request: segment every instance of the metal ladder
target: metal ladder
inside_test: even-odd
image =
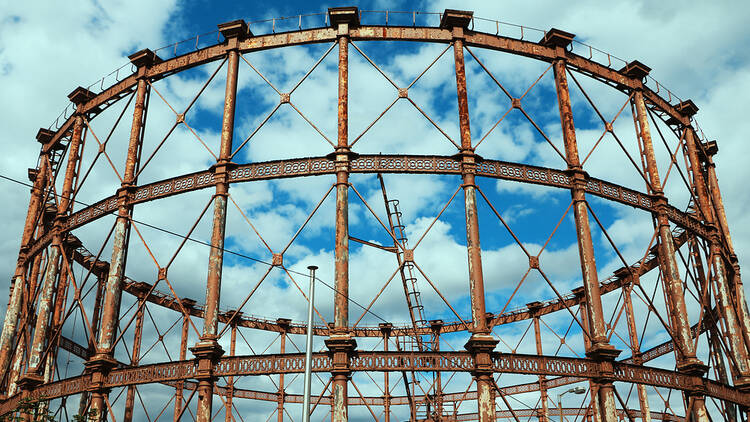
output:
[[[418,289],[417,279],[414,275],[414,263],[404,261],[404,249],[408,249],[408,241],[405,231],[405,226],[402,221],[402,213],[399,209],[399,200],[388,198],[382,174],[377,175],[381,188],[390,229],[394,237],[394,249],[399,267],[406,300],[412,325],[415,329],[427,327],[427,321],[424,315],[424,307],[421,301],[421,295]],[[416,350],[420,352],[431,349],[431,343],[423,339],[421,335],[400,337],[402,338],[396,342],[397,350],[407,352]],[[410,377],[406,372],[402,372],[405,387],[407,391],[411,413],[411,420],[417,420],[418,408],[412,397],[418,395],[416,389],[420,383],[416,373],[412,372]]]

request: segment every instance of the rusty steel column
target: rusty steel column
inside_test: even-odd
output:
[[[39,384],[43,382],[42,373],[42,361],[50,328],[50,317],[52,312],[53,298],[60,271],[60,262],[61,256],[64,252],[62,229],[62,222],[70,207],[74,181],[78,165],[79,155],[83,130],[83,117],[79,114],[75,117],[74,125],[68,149],[68,156],[64,179],[53,228],[53,239],[49,251],[47,266],[45,270],[43,283],[39,293],[39,300],[36,310],[36,321],[33,338],[29,352],[28,368],[26,373],[19,382],[23,390],[32,390]],[[77,88],[69,97],[79,107],[85,101],[85,96],[78,96],[77,94],[81,88]]]
[[[106,282],[106,276],[109,270],[109,264],[103,261],[98,261],[93,264],[98,267],[94,274],[97,279],[97,284],[94,305],[91,320],[91,328],[93,334],[89,336],[87,350],[89,356],[93,356],[96,352],[96,337],[99,333],[100,315],[103,296],[103,289]],[[79,403],[79,410],[77,414],[84,415],[89,405],[89,401],[90,395],[88,391],[83,391],[80,396]]]
[[[232,150],[239,58],[239,39],[246,37],[249,31],[246,23],[242,19],[218,25],[219,30],[224,37],[227,48],[227,76],[220,145],[218,161],[214,168],[215,188],[213,222],[206,289],[203,332],[199,341],[190,350],[198,361],[198,402],[196,416],[197,422],[210,422],[212,417],[213,392],[215,380],[212,369],[215,362],[224,352],[218,342],[218,323],[226,221],[226,210],[229,182],[229,171],[233,165],[230,161]]]
[[[440,26],[452,31],[457,94],[459,125],[461,144],[460,150],[464,197],[467,240],[468,270],[472,318],[471,337],[464,347],[472,353],[475,361],[473,375],[477,383],[478,417],[479,422],[496,421],[495,405],[495,394],[491,354],[498,341],[493,338],[486,319],[485,298],[476,198],[475,178],[477,157],[474,153],[471,136],[463,46],[464,40],[464,32],[472,18],[473,12],[450,10],[445,10]]]
[[[147,93],[146,69],[158,59],[151,50],[142,50],[130,56],[131,63],[137,66],[137,83],[133,115],[125,166],[121,187],[117,190],[118,211],[113,234],[112,252],[109,269],[105,285],[96,351],[86,364],[88,369],[92,374],[92,381],[89,390],[92,394],[90,408],[98,421],[106,417],[105,396],[107,392],[103,385],[107,373],[118,364],[114,359],[114,342],[117,337],[117,332],[122,292],[122,282],[125,272],[125,264],[127,253],[132,206],[129,202],[129,197],[136,185],[136,171],[140,154],[146,97]]]
[[[143,317],[145,306],[137,312],[135,322],[133,342],[133,347],[131,357],[131,366],[138,366],[139,362],[143,327]],[[127,388],[125,407],[123,419],[124,422],[131,422],[133,419],[133,411],[135,395],[135,386],[132,385]]]
[[[52,315],[50,325],[52,330],[48,332],[48,344],[52,339],[54,334],[60,330],[67,300],[68,288],[71,268],[67,266],[62,266],[55,295],[54,305],[52,309]],[[60,336],[57,336],[55,345],[51,346],[45,366],[44,377],[44,383],[53,382]],[[68,263],[72,263],[72,255],[71,251],[81,243],[76,238],[76,242],[67,242],[64,248],[65,256]]]
[[[277,418],[278,422],[283,422],[284,418],[283,416],[284,412],[285,396],[285,378],[283,373],[279,373],[278,397],[277,410]],[[280,345],[280,354],[284,356],[285,351],[287,331],[291,322],[291,319],[279,318],[276,322],[284,329],[281,334]]]
[[[630,345],[632,353],[633,363],[637,365],[642,365],[643,361],[641,357],[640,347],[635,317],[633,308],[631,295],[632,289],[632,284],[625,287],[623,295]],[[646,388],[643,384],[636,384],[640,407],[641,417],[644,422],[651,422],[650,408]],[[631,282],[636,285],[638,275],[634,273],[632,277],[637,279]]]
[[[22,302],[22,311],[19,318],[17,339],[13,351],[13,358],[8,373],[8,383],[7,396],[9,397],[15,394],[18,390],[17,385],[18,380],[21,375],[27,348],[31,333],[30,323],[33,323],[33,307],[31,302],[35,295],[35,291],[40,277],[42,260],[42,253],[38,253],[33,259],[29,273],[28,282],[28,288]],[[40,228],[44,223],[40,222]]]
[[[352,375],[349,369],[349,357],[356,347],[356,341],[350,336],[348,315],[349,269],[348,210],[349,171],[351,155],[348,140],[348,58],[349,30],[359,25],[359,16],[357,7],[329,8],[329,18],[331,26],[337,31],[337,41],[339,49],[338,66],[338,129],[337,144],[333,156],[335,160],[336,178],[335,243],[334,249],[335,261],[334,325],[330,337],[324,341],[333,356],[332,382],[332,422],[348,422],[348,381]]]
[[[227,379],[227,389],[226,387],[227,396],[225,402],[225,422],[234,422],[234,417],[232,416],[232,412],[234,389],[234,376],[229,376]],[[235,356],[237,328],[237,324],[233,323],[231,327],[230,346],[230,356]],[[235,319],[236,322],[241,316],[241,312],[237,312]],[[229,315],[231,319],[231,313]]]
[[[742,318],[738,318],[742,305],[737,310],[732,304],[732,298],[722,251],[720,235],[715,223],[717,219],[714,210],[711,206],[711,202],[701,167],[701,163],[697,143],[697,138],[691,127],[686,126],[684,135],[688,158],[693,176],[693,184],[698,201],[699,208],[708,226],[712,228],[711,235],[709,239],[711,263],[717,303],[721,317],[725,320],[728,330],[727,337],[731,345],[731,351],[737,366],[738,373],[734,380],[736,386],[744,388],[750,387],[750,370],[748,362],[748,332],[742,329]],[[693,255],[700,259],[696,249]],[[739,303],[739,295],[735,298]]]
[[[383,400],[384,422],[390,422],[391,412],[390,378],[388,371],[384,371],[383,373],[384,379]],[[383,339],[383,351],[388,353],[389,349],[390,336],[393,325],[390,323],[380,323],[379,326]]]
[[[593,379],[589,379],[589,388],[591,396],[591,405],[590,412],[587,410],[586,416],[588,421],[600,422],[601,411],[598,398],[599,392],[599,386]],[[589,330],[588,308],[585,299],[584,287],[580,286],[571,291],[578,297],[583,299],[579,305],[579,312],[583,326],[582,328],[585,332]],[[585,350],[590,350],[592,343],[589,337],[584,335],[583,337]]]
[[[718,380],[723,383],[729,385],[729,378],[726,369],[726,364],[722,350],[721,340],[719,338],[719,317],[711,307],[711,303],[703,303],[704,313],[704,323],[707,328],[706,334],[708,339],[710,355],[714,358],[714,363],[713,367],[717,374]],[[688,240],[691,254],[698,280],[701,289],[711,289],[705,277],[705,270],[700,252],[698,241],[696,236],[690,236]],[[728,422],[736,422],[736,407],[731,402],[723,401]]]
[[[544,356],[543,351],[540,324],[540,316],[537,314],[543,303],[537,301],[526,304],[532,316],[533,321],[536,349],[537,355]],[[536,413],[540,422],[550,422],[548,402],[548,396],[546,382],[546,376],[541,375],[538,377],[539,383],[541,409],[541,413]]]
[[[39,169],[30,172],[34,177],[30,200],[21,241],[21,246],[17,263],[10,287],[11,293],[0,337],[0,374],[8,374],[9,366],[14,349],[12,345],[18,329],[19,314],[24,298],[23,294],[26,282],[26,274],[28,263],[27,254],[30,242],[37,227],[37,220],[41,210],[42,202],[48,179],[48,153],[44,151],[44,144],[51,140],[54,133],[45,129],[40,129],[36,137],[39,142],[43,144],[40,154],[40,162]],[[0,385],[3,385],[1,378]],[[0,386],[0,393],[3,392]]]
[[[444,397],[441,372],[438,371],[434,373],[435,396],[434,405],[438,421],[442,420],[444,409]],[[432,345],[432,350],[436,352],[440,352],[440,335],[444,324],[443,320],[430,320],[430,326],[433,334]]]
[[[672,336],[677,350],[677,369],[681,372],[689,374],[702,376],[707,371],[707,366],[697,359],[685,303],[683,287],[675,257],[675,248],[667,214],[667,200],[663,193],[650,132],[647,112],[642,91],[638,88],[634,93],[633,100],[635,104],[638,130],[638,135],[642,143],[646,164],[646,171],[649,177],[651,194],[653,195],[656,211],[655,215],[658,226],[658,245],[660,269],[667,298],[667,305],[670,315]],[[708,421],[703,395],[698,388],[695,391],[685,391],[689,398],[691,408],[698,421]]]
[[[739,263],[736,255],[734,251],[717,177],[713,161],[712,156],[718,152],[718,148],[715,142],[710,142],[706,146],[704,155],[708,186],[716,215],[714,220],[718,220],[722,232],[726,238],[729,251],[728,259],[731,264],[731,280],[734,285],[732,291],[735,295],[736,301],[736,310],[746,344],[750,349],[750,314],[740,273]],[[697,142],[697,136],[692,138]]]
[[[659,252],[659,259],[662,275],[667,296],[674,339],[677,343],[678,355],[678,369],[703,375],[706,366],[695,357],[695,351],[684,299],[684,293],[675,256],[675,249],[667,213],[667,200],[663,193],[650,132],[647,112],[642,91],[636,89],[633,100],[635,105],[638,127],[638,135],[641,140],[646,163],[646,172],[649,178],[651,194],[655,197],[656,218],[658,226]]]
[[[583,170],[580,162],[567,80],[565,55],[567,46],[575,35],[554,29],[547,32],[543,40],[546,44],[556,46],[557,58],[554,62],[553,67],[568,171],[572,182],[571,192],[574,214],[586,307],[588,337],[590,344],[586,351],[587,356],[601,363],[602,372],[594,380],[597,385],[597,396],[600,418],[604,422],[613,422],[618,420],[612,383],[614,374],[610,369],[614,360],[620,352],[608,343],[593,244],[589,222],[585,190],[587,175]]]
[[[179,360],[183,362],[186,358],[189,327],[190,326],[188,317],[183,314],[183,322],[182,326],[180,347]],[[184,381],[178,381],[175,390],[175,403],[173,421],[178,422],[180,418],[178,416],[182,413],[183,399],[183,395]],[[183,305],[187,308],[191,308],[194,301],[187,299],[183,299]]]

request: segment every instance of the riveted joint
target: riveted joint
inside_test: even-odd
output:
[[[683,358],[682,362],[678,362],[677,367],[677,371],[685,374],[692,375],[699,377],[703,376],[708,370],[708,366],[696,358],[694,357]]]
[[[123,184],[116,192],[116,200],[118,205],[121,209],[128,206],[132,197],[134,196],[137,186],[130,184]]]
[[[606,338],[599,339],[597,338],[592,338],[592,345],[587,353],[586,351],[586,356],[596,361],[601,362],[613,362],[616,357],[622,352],[606,342]]]
[[[615,375],[614,370],[613,361],[608,360],[604,360],[599,362],[595,369],[596,369],[595,374],[593,377],[594,381],[600,384],[610,384],[615,381]]]
[[[355,352],[357,344],[356,340],[347,335],[337,335],[335,334],[324,341],[332,357],[332,368],[331,373],[335,375],[344,375],[350,378],[351,372],[349,365],[349,357]]]
[[[283,255],[280,253],[273,253],[272,261],[272,265],[280,267],[283,266]]]
[[[206,380],[214,379],[212,372],[213,372],[213,365],[225,352],[213,336],[205,336],[194,346],[189,349],[198,361],[198,367],[195,379]]]

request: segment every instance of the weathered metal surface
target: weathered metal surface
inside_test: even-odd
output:
[[[598,359],[613,359],[617,354],[612,346],[608,343],[593,244],[585,195],[585,183],[578,153],[578,148],[568,87],[566,64],[565,60],[556,60],[553,65],[565,152],[565,156],[572,179],[571,195],[573,204],[574,215],[585,301],[587,321],[582,327],[587,340],[585,344],[586,354]],[[612,386],[606,379],[602,382],[596,382],[594,387],[598,393],[595,397],[592,391],[592,401],[598,401],[593,407],[599,407],[600,421],[615,422],[617,417]]]
[[[461,174],[460,160],[449,156],[384,155],[362,155],[350,161],[350,173]],[[281,178],[335,174],[335,162],[325,157],[317,157],[274,161],[240,165],[228,172],[230,183],[234,183]],[[476,165],[476,175],[480,176],[568,189],[572,188],[572,179],[567,171],[516,163],[484,159]],[[137,187],[128,196],[128,203],[134,205],[215,185],[215,174],[209,170],[175,177]],[[651,196],[619,185],[585,175],[585,192],[648,211],[656,210]],[[63,221],[63,231],[72,230],[119,209],[116,194],[74,213]],[[708,238],[710,230],[694,217],[667,204],[667,214],[671,222],[694,232],[703,238]],[[49,244],[53,235],[47,234],[32,244],[28,255],[33,256]]]
[[[175,388],[175,421],[184,415],[184,393],[197,394],[197,421],[211,420],[213,396],[225,397],[225,418],[229,421],[234,397],[276,401],[279,421],[283,418],[285,403],[301,403],[301,396],[286,394],[283,375],[303,371],[301,354],[282,354],[221,357],[219,324],[232,324],[231,356],[240,327],[280,332],[283,345],[287,335],[304,333],[304,324],[219,312],[228,190],[231,183],[320,175],[335,176],[336,195],[334,253],[334,317],[331,326],[313,326],[313,334],[327,337],[328,352],[315,354],[312,371],[331,374],[331,380],[316,402],[330,406],[332,421],[347,421],[349,405],[365,405],[375,418],[371,405],[385,406],[385,420],[390,420],[390,406],[409,405],[414,419],[417,405],[447,416],[451,411],[443,404],[477,400],[478,414],[451,414],[459,420],[528,416],[548,420],[549,408],[497,411],[495,402],[507,395],[539,391],[545,405],[547,389],[582,382],[589,383],[593,400],[589,409],[571,409],[569,413],[608,422],[622,416],[660,419],[667,416],[648,410],[645,384],[684,392],[691,420],[707,419],[704,394],[722,400],[726,411],[750,404],[746,390],[750,320],[711,156],[687,125],[697,108],[688,101],[675,106],[643,86],[646,67],[634,61],[620,71],[572,53],[564,46],[544,41],[539,43],[472,31],[471,12],[446,11],[439,28],[416,26],[409,27],[360,25],[361,11],[346,7],[331,14],[329,27],[253,36],[241,20],[221,25],[222,42],[164,61],[145,51],[134,63],[138,70],[96,95],[80,87],[71,98],[79,108],[57,131],[44,134],[43,155],[29,207],[15,279],[16,286],[28,286],[13,290],[1,340],[0,367],[6,366],[15,352],[8,388],[15,393],[15,378],[24,366],[23,351],[28,339],[14,332],[17,320],[22,325],[38,316],[29,358],[30,372],[40,372],[41,360],[47,357],[41,386],[26,378],[24,392],[0,403],[0,413],[7,413],[22,397],[50,399],[80,393],[83,411],[90,394],[92,407],[103,419],[110,388],[127,387],[125,420],[132,419],[135,385],[158,382]],[[438,334],[430,327],[388,325],[387,336],[381,327],[349,326],[349,176],[353,173],[443,174],[461,178],[466,216],[470,320],[441,322]],[[453,44],[460,142],[457,156],[357,155],[349,143],[349,43],[359,41],[414,41]],[[582,291],[523,308],[497,314],[485,314],[484,281],[494,276],[482,273],[475,176],[548,186],[570,190],[581,263]],[[329,156],[235,165],[231,160],[239,53],[315,43],[338,45],[338,137]],[[485,159],[474,153],[469,122],[464,46],[516,54],[553,64],[568,168],[556,169]],[[148,84],[192,67],[227,58],[228,69],[218,162],[211,169],[138,186],[137,180]],[[211,186],[215,187],[213,222],[205,303],[201,305],[154,290],[154,284],[132,282],[124,274],[133,206]],[[593,178],[583,171],[579,161],[565,71],[581,73],[632,96],[636,106],[638,134],[645,147],[649,194]],[[69,216],[82,123],[132,93],[136,103],[123,181],[117,193]],[[592,195],[651,212],[657,219],[659,244],[638,261],[619,269],[609,279],[598,279],[585,194]],[[118,333],[120,296],[123,290],[142,300],[185,313],[179,362],[138,365],[142,312],[137,319],[132,368],[112,360],[114,341],[125,341]],[[647,108],[674,129],[685,129],[692,190],[698,198],[696,213],[682,211],[668,204],[661,190],[648,128]],[[83,347],[64,337],[49,337],[50,324],[57,327],[64,318],[67,262],[61,266],[59,256],[67,245],[74,261],[100,280],[90,331],[100,340]],[[660,265],[667,292],[672,334],[677,338],[640,353],[630,294],[640,277]],[[704,298],[701,322],[690,328],[675,253],[689,238],[695,251],[698,237],[707,243],[711,271],[699,283],[715,295],[716,309]],[[543,356],[540,316],[579,305],[588,360]],[[604,322],[600,296],[620,289],[628,295],[624,305],[633,356],[618,362],[607,338],[613,328]],[[497,340],[490,336],[492,326],[534,318],[537,356],[492,353]],[[70,232],[114,211],[117,215],[110,263],[88,252]],[[695,357],[694,339],[709,330],[713,349],[724,348],[734,380],[732,387],[725,372],[718,383],[701,377],[703,366]],[[357,350],[355,337],[403,338],[434,335],[433,351],[405,352]],[[65,147],[71,151],[55,222],[38,224],[45,184],[60,168]],[[388,373],[393,371],[437,374],[425,395],[394,396],[389,391]],[[384,396],[372,397],[349,396],[348,387],[353,372],[384,371]],[[51,383],[57,347],[87,360],[87,375]],[[280,375],[276,393],[236,389],[235,376]],[[476,382],[476,390],[444,393],[440,372],[469,373]],[[472,335],[465,352],[441,352],[439,334],[465,331],[468,324]],[[637,384],[640,410],[626,409],[615,398],[614,382]],[[196,359],[186,360],[187,336],[192,317],[204,318],[201,340],[192,350]],[[677,350],[679,372],[643,366],[645,362]],[[30,263],[39,264],[46,247],[50,250],[44,280],[37,290],[35,276],[25,279]],[[502,373],[523,374],[539,379],[525,384],[496,386],[492,377]],[[707,322],[721,325],[725,340],[706,327]],[[39,306],[29,306],[35,291],[39,290]],[[722,350],[710,350],[717,362],[723,360]],[[399,98],[408,98],[408,88],[399,88]],[[290,93],[281,94],[281,104],[290,103]],[[20,341],[17,351],[5,346]],[[670,221],[682,229],[670,232]],[[699,268],[700,250],[692,266]],[[538,268],[538,261],[530,260],[530,269]],[[166,278],[166,269],[159,271],[159,280]],[[52,288],[58,292],[52,307]],[[74,291],[74,301],[84,292]]]

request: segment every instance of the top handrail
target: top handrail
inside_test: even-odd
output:
[[[320,28],[328,26],[328,12],[318,12],[246,21],[254,35],[263,35],[281,32],[297,31]],[[359,17],[363,25],[404,26],[425,27],[438,25],[442,17],[442,12],[374,10],[359,10]],[[496,35],[519,40],[536,42],[548,32],[546,30],[482,17],[472,17],[470,29],[475,32],[492,33]],[[170,53],[170,58],[189,53],[221,42],[220,32],[216,30],[200,34],[157,48],[154,52]],[[577,55],[609,68],[614,68],[615,64],[623,66],[627,64],[626,60],[585,43],[574,39],[568,50]],[[127,62],[85,87],[92,92],[101,92],[108,86],[121,81],[125,77],[132,75],[137,70],[131,63]],[[644,79],[644,84],[658,95],[666,91],[666,101],[671,104],[679,103],[683,100],[650,75]],[[48,128],[57,130],[61,127],[60,118],[64,121],[74,112],[75,106],[70,102],[51,124]],[[131,72],[121,77],[122,68],[131,65]],[[529,32],[537,35],[532,39]]]

